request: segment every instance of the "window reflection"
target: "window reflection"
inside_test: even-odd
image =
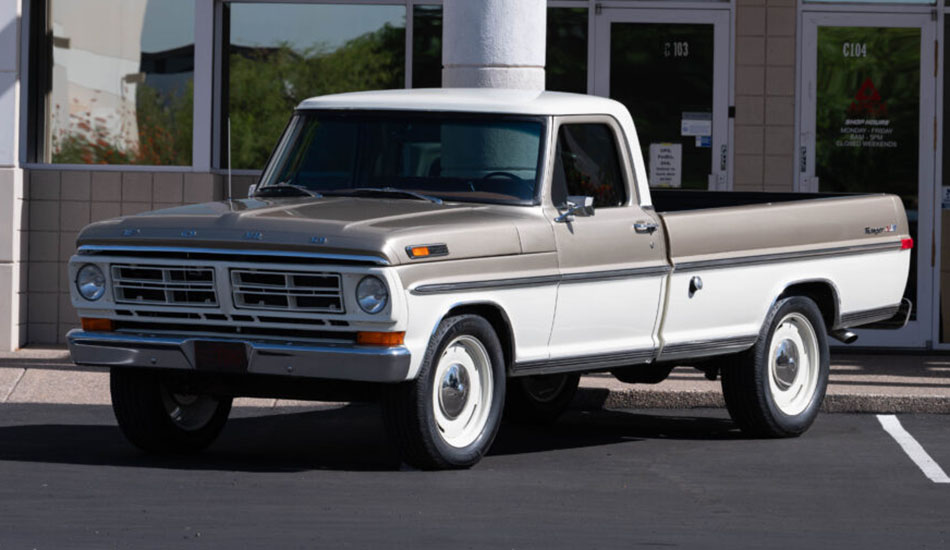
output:
[[[418,5],[413,8],[413,48],[412,71],[412,88],[434,88],[441,87],[442,49],[442,6],[434,5]]]
[[[314,96],[341,92],[404,87],[406,9],[404,5],[259,4],[233,3],[228,8],[227,104],[230,118],[232,167],[240,169],[262,169],[291,112],[301,100]],[[225,164],[228,150],[221,154]]]
[[[52,163],[182,165],[191,164],[194,45],[194,0],[50,0],[48,22],[50,27],[53,65],[50,90],[47,100],[45,139],[45,160]]]
[[[546,67],[546,90],[580,93],[587,93],[588,8],[548,8],[547,13]]]

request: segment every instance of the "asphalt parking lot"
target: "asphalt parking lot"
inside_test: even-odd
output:
[[[403,469],[388,446],[375,405],[271,409],[237,408],[221,439],[202,455],[182,458],[155,458],[137,452],[122,439],[107,405],[0,404],[0,549],[35,548],[304,547],[342,548],[617,548],[669,546],[735,548],[950,548],[950,483],[934,483],[872,414],[823,414],[803,438],[784,440],[745,440],[721,409],[572,411],[556,425],[539,429],[505,424],[490,455],[471,471],[422,472]],[[896,419],[944,473],[950,470],[950,415],[896,415]]]

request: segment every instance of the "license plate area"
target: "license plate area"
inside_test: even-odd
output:
[[[203,371],[233,373],[242,373],[247,371],[248,363],[248,357],[247,346],[242,342],[195,341],[194,345],[195,355],[195,366],[197,370]]]

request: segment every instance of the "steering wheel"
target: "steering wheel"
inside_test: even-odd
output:
[[[494,171],[486,174],[482,177],[483,180],[492,178],[497,177],[503,177],[509,179],[513,181],[519,182],[524,181],[520,177],[513,173],[505,171]]]

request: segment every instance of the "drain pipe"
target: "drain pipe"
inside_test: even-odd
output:
[[[471,87],[543,90],[545,85],[546,16],[547,0],[443,0],[442,85],[447,88]]]

